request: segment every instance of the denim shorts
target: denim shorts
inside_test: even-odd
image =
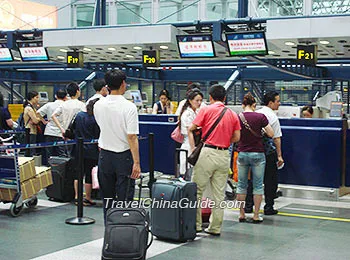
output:
[[[251,173],[253,185],[253,194],[260,195],[264,193],[263,189],[263,185],[264,175],[266,162],[265,153],[249,152],[239,152],[237,161],[238,167],[238,183],[237,194],[247,194],[248,178],[248,174],[251,169]]]

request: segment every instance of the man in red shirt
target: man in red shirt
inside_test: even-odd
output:
[[[229,169],[230,158],[228,148],[231,143],[240,141],[240,123],[237,115],[232,110],[228,109],[216,127],[207,139],[196,164],[193,171],[192,181],[197,184],[197,200],[201,201],[203,193],[209,183],[211,184],[212,198],[215,206],[212,210],[212,214],[209,227],[204,232],[214,235],[220,235],[224,212],[224,208],[219,208],[220,203],[224,200],[226,183]],[[192,152],[194,148],[194,141],[192,131],[198,127],[202,127],[202,138],[204,137],[221,113],[225,107],[224,102],[226,98],[226,89],[220,85],[213,85],[209,90],[210,105],[201,109],[188,131],[189,131],[189,140]],[[196,228],[198,232],[202,231],[201,207],[197,208]]]

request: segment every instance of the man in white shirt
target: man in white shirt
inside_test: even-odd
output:
[[[105,82],[112,92],[107,97],[99,100],[94,107],[94,113],[95,119],[100,128],[99,146],[101,149],[99,157],[98,174],[100,189],[104,205],[104,214],[106,214],[107,209],[111,207],[116,195],[119,201],[132,200],[134,195],[135,179],[139,178],[141,173],[140,164],[138,139],[139,129],[137,108],[133,103],[124,98],[123,94],[125,93],[127,86],[125,73],[120,70],[110,70],[105,75]]]
[[[44,134],[45,136],[45,141],[48,142],[62,141],[62,136],[61,131],[53,121],[51,118],[55,110],[65,101],[67,94],[66,90],[60,89],[56,91],[56,96],[55,94],[56,100],[53,102],[49,102],[40,108],[37,112],[41,117],[47,116],[48,123],[46,125]],[[51,156],[64,156],[65,154],[65,148],[61,146],[56,146],[54,147],[50,147],[46,148],[47,158]],[[58,117],[59,122],[60,121],[60,117]]]
[[[93,88],[95,89],[96,93],[86,101],[86,105],[87,104],[92,100],[99,98],[100,99],[107,96],[109,94],[108,89],[107,87],[104,79],[95,79],[93,82]]]
[[[264,192],[265,198],[264,215],[274,215],[279,212],[273,208],[276,194],[278,186],[278,176],[277,172],[279,167],[283,165],[284,161],[282,156],[281,145],[281,141],[282,133],[279,120],[275,112],[279,108],[280,104],[280,98],[278,92],[272,91],[265,94],[263,99],[264,107],[256,112],[264,114],[267,118],[274,132],[273,140],[276,148],[276,150],[270,154],[266,154],[266,161],[264,181]]]
[[[66,88],[67,92],[69,95],[71,99],[68,100],[64,102],[57,108],[56,109],[52,115],[52,119],[60,130],[61,132],[61,136],[63,137],[65,132],[68,128],[71,122],[76,115],[78,113],[82,111],[86,111],[86,107],[84,103],[83,102],[78,100],[80,96],[80,91],[79,87],[77,83],[71,82]],[[61,117],[60,121],[57,117]]]

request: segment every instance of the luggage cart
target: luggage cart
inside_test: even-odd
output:
[[[12,203],[10,207],[10,212],[13,217],[17,217],[21,212],[25,204],[29,208],[33,208],[37,206],[38,200],[35,194],[33,196],[24,200],[23,201],[22,196],[20,178],[20,172],[18,162],[18,153],[17,149],[13,149],[13,155],[8,155],[0,154],[0,188],[15,190],[16,194],[14,195],[12,200],[2,200],[0,197],[0,202],[7,203]],[[8,184],[3,181],[2,180],[6,179],[13,180],[14,183]]]

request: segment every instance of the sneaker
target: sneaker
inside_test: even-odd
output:
[[[264,211],[264,215],[274,215],[278,214],[278,210],[276,210],[272,208],[273,209],[265,209]]]

